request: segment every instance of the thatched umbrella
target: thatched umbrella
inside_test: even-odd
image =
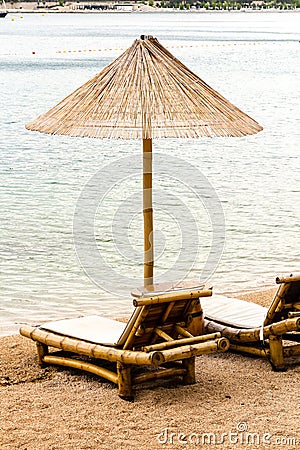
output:
[[[220,136],[244,136],[259,132],[262,128],[258,123],[225,99],[179,61],[152,36],[141,36],[133,45],[107,67],[49,111],[26,125],[27,129],[46,133],[85,137],[117,139],[143,139],[143,204],[144,226],[144,285],[153,284],[154,249],[153,242],[152,177],[152,138],[192,138]]]

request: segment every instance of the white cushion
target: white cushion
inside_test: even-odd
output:
[[[97,344],[103,345],[114,346],[120,345],[120,339],[123,335],[127,324],[114,320],[94,315],[84,317],[54,321],[43,324],[40,328],[52,332]]]
[[[213,295],[214,296],[201,298],[201,304],[205,318],[230,326],[240,328],[255,328],[262,327],[267,313],[268,309],[260,305],[230,297],[219,295]]]

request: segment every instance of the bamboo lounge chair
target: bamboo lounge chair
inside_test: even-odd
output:
[[[269,358],[273,370],[282,371],[286,370],[285,357],[300,355],[300,275],[284,278],[276,278],[276,283],[280,285],[269,308],[265,308],[257,304],[236,299],[217,295],[210,301],[204,298],[201,302],[203,308],[205,329],[206,333],[220,332],[222,336],[228,338],[230,342],[230,350]]]
[[[23,326],[20,330],[20,334],[35,341],[37,345],[38,361],[41,366],[48,364],[56,364],[84,370],[96,374],[117,384],[120,397],[129,400],[133,400],[132,385],[152,380],[175,376],[182,376],[184,384],[195,384],[195,356],[221,351],[226,351],[229,347],[229,342],[218,333],[203,335],[203,318],[199,298],[211,295],[211,290],[197,289],[199,290],[179,290],[174,292],[153,294],[133,300],[135,309],[127,324],[117,321],[97,316],[90,316],[79,318],[62,320],[46,323],[39,327]],[[133,377],[131,373],[131,366],[148,366],[148,370]],[[70,357],[63,354],[49,354],[48,346],[57,348],[72,353]],[[103,366],[103,360],[112,362],[116,370],[110,370]],[[95,362],[79,360],[78,355],[93,358]],[[191,334],[192,329],[198,336]]]

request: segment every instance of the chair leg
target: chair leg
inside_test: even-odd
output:
[[[187,385],[194,384],[196,383],[195,368],[195,357],[191,357],[191,358],[184,359],[182,362],[184,369],[185,367],[186,372],[184,376],[183,377],[183,384]]]
[[[44,356],[45,356],[49,353],[48,350],[48,346],[45,344],[38,342],[36,342],[36,345],[38,357],[38,363],[40,367],[45,367],[46,365],[44,361]]]
[[[190,315],[191,320],[186,329],[189,332],[194,336],[204,335],[204,323],[203,312],[199,299],[194,300],[194,305]]]
[[[129,401],[133,401],[134,399],[132,390],[131,377],[131,367],[127,365],[117,361],[118,388],[118,392],[120,397],[125,400]]]
[[[284,361],[282,338],[281,336],[270,335],[269,338],[270,358],[270,362],[274,371],[285,371],[286,369]]]

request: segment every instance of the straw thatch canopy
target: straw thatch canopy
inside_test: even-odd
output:
[[[174,138],[197,138],[203,136],[242,136],[259,132],[262,128],[258,123],[229,102],[209,86],[165,49],[154,37],[142,37],[134,41],[133,45],[107,67],[49,111],[28,124],[25,128],[46,133],[85,137],[133,139]]]

